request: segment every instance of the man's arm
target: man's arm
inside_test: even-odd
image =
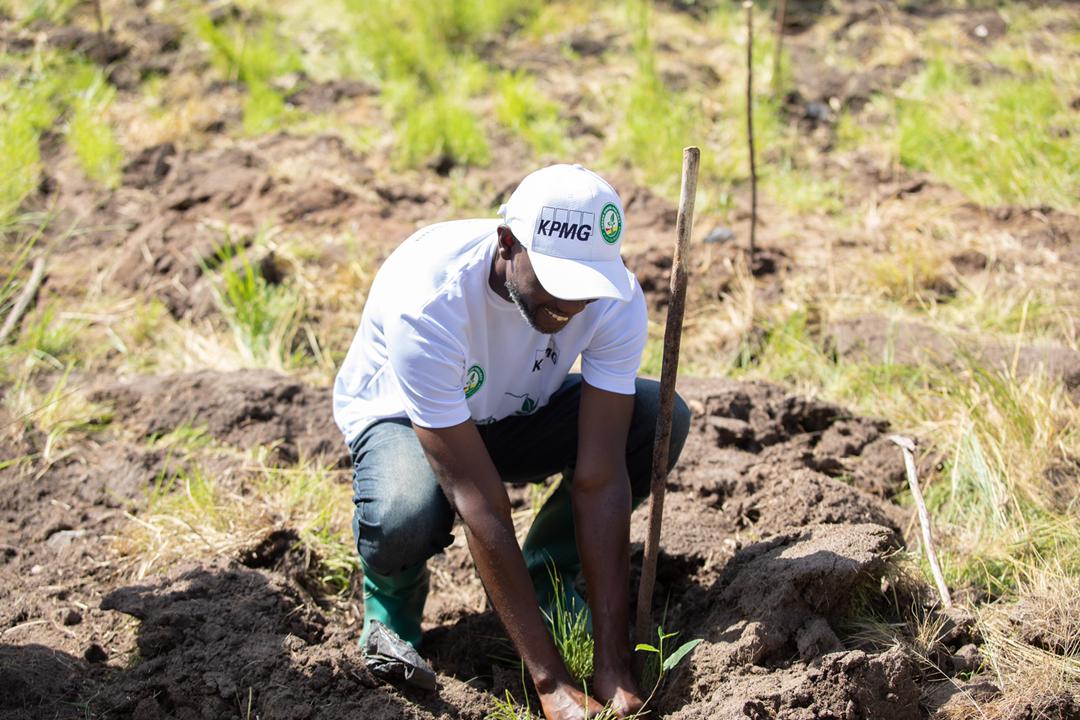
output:
[[[473,422],[470,420],[447,428],[431,429],[414,426],[415,432],[450,503],[462,518],[470,551],[487,592],[514,645],[529,671],[540,697],[546,717],[550,720],[566,720],[585,717],[583,709],[587,707],[589,717],[602,708],[596,702],[574,687],[543,621],[512,525],[509,499],[501,479]]]
[[[583,381],[579,419],[578,453],[572,488],[572,499],[577,543],[586,579],[588,602],[592,611],[594,638],[594,686],[598,699],[612,701],[621,714],[636,712],[643,703],[630,671],[629,626],[628,616],[629,533],[632,498],[625,459],[626,443],[634,406],[634,396],[604,391]]]

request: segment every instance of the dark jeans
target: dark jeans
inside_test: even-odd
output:
[[[354,467],[354,534],[361,559],[377,573],[391,575],[421,563],[451,544],[454,514],[407,418],[380,421],[366,428],[349,446]],[[570,483],[577,453],[581,375],[571,374],[547,405],[528,416],[514,416],[477,428],[504,483],[519,484],[540,481],[560,471]],[[626,446],[626,460],[632,495],[636,501],[648,497],[653,447],[659,403],[659,382],[639,378],[636,382],[634,409]],[[673,467],[679,456],[689,429],[690,413],[683,400],[676,395],[668,464]]]

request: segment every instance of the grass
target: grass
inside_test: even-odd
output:
[[[243,101],[243,130],[250,135],[262,134],[295,122],[301,114],[287,107],[284,98],[274,84],[277,79],[303,69],[300,53],[277,30],[272,18],[267,18],[259,25],[252,27],[239,20],[217,26],[207,15],[197,15],[194,21],[195,32],[208,46],[212,63],[230,81],[243,83],[247,91]]]
[[[331,595],[349,591],[358,565],[349,527],[350,492],[348,486],[336,481],[332,472],[308,463],[289,469],[268,468],[258,464],[236,476],[230,473],[219,475],[196,463],[189,469],[180,468],[161,476],[141,506],[130,517],[132,522],[116,542],[116,549],[138,579],[165,571],[177,563],[190,557],[237,556],[257,546],[273,529],[295,530],[308,562],[308,573]]]
[[[1056,75],[996,76],[976,80],[966,66],[935,58],[921,74],[902,89],[897,104],[899,160],[908,167],[929,172],[961,190],[978,203],[991,206],[1013,204],[1030,206],[1043,204],[1064,210],[1077,207],[1075,191],[1080,184],[1080,140],[1075,133],[1063,135],[1056,130],[1069,125],[1071,88]]]
[[[56,52],[36,51],[30,56],[0,55],[0,197],[0,225],[8,223],[21,204],[38,186],[42,167],[39,139],[44,131],[62,132],[69,147],[90,179],[107,188],[116,187],[124,157],[107,117],[115,95],[100,69],[84,61]]]
[[[223,256],[224,261],[219,270],[219,281],[214,287],[215,299],[233,337],[235,348],[242,361],[252,367],[266,367],[281,370],[297,366],[301,361],[302,353],[298,348],[300,323],[304,310],[300,296],[290,287],[269,282],[243,251],[235,257],[228,250]]]
[[[469,101],[492,85],[491,69],[477,58],[481,43],[503,29],[509,21],[525,22],[540,4],[534,0],[499,2],[492,0],[453,0],[432,5],[415,0],[403,2],[353,0],[345,5],[354,14],[356,45],[371,64],[376,77],[383,85],[383,104],[398,130],[396,159],[401,166],[486,165],[490,159],[490,149],[480,118]],[[503,115],[508,122],[523,122],[522,131],[530,133],[531,142],[551,142],[529,113],[546,113],[542,104],[508,106],[505,99]],[[512,95],[512,87],[503,93]]]
[[[496,118],[499,123],[524,139],[537,157],[558,156],[567,149],[566,128],[560,117],[558,107],[540,93],[533,78],[521,72],[501,74],[496,83]]]
[[[39,456],[46,463],[53,462],[78,442],[83,441],[92,433],[98,432],[112,421],[111,411],[104,406],[88,401],[80,386],[70,384],[73,365],[67,365],[45,390],[39,386],[33,373],[29,371],[17,378],[4,397],[4,403],[13,420],[26,431],[35,430],[45,436]]]
[[[594,667],[593,663],[594,641],[588,629],[588,614],[585,608],[567,607],[563,592],[562,579],[553,565],[548,568],[555,595],[555,605],[551,615],[544,613],[555,644],[567,670],[574,679],[586,686],[592,676]]]

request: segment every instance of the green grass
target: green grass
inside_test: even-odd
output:
[[[337,481],[332,472],[315,465],[303,464],[295,468],[259,468],[258,460],[241,485],[227,475],[218,477],[199,463],[189,450],[177,452],[177,461],[193,460],[190,467],[176,467],[163,474],[148,492],[132,523],[117,540],[117,548],[128,563],[136,567],[138,577],[165,571],[176,563],[193,557],[236,556],[257,545],[272,529],[287,528],[296,531],[301,545],[313,558],[307,572],[331,595],[349,591],[358,566],[349,524],[350,488]]]
[[[77,441],[106,427],[112,421],[112,412],[107,408],[87,400],[80,386],[71,384],[71,374],[75,366],[68,364],[46,389],[41,389],[36,381],[36,375],[28,365],[10,387],[3,400],[11,416],[26,430],[36,429],[46,438],[39,455],[44,461],[50,462],[65,452]]]
[[[490,159],[490,148],[479,118],[461,98],[469,96],[466,87],[464,96],[452,90],[425,93],[417,82],[401,81],[387,89],[387,106],[396,121],[398,138],[396,155],[399,165],[413,167],[430,164],[471,165],[485,165]]]
[[[652,0],[634,0],[627,4],[628,22],[633,34],[633,59],[635,70],[627,88],[613,102],[622,110],[614,133],[615,139],[606,153],[610,162],[628,162],[641,171],[646,183],[661,188],[671,197],[678,193],[684,147],[702,142],[705,121],[699,104],[692,95],[677,92],[668,87],[661,75],[657,62],[655,43],[651,30],[652,16]],[[705,152],[704,163],[712,163]]]
[[[587,626],[588,619],[587,608],[566,607],[562,584],[562,579],[554,566],[549,566],[548,570],[554,590],[555,604],[551,615],[544,613],[555,644],[570,675],[584,686],[592,676],[594,667],[594,642]]]
[[[70,119],[67,129],[67,142],[75,153],[86,175],[92,180],[109,189],[119,186],[124,156],[111,126],[105,119],[105,114],[116,92],[107,85],[103,76],[95,72],[91,83],[73,98]]]
[[[1080,456],[1080,416],[1061,384],[1036,376],[1022,380],[982,366],[970,359],[959,369],[933,365],[909,366],[892,363],[888,356],[874,362],[847,361],[824,352],[809,332],[806,314],[797,311],[769,326],[760,345],[746,349],[733,374],[737,377],[762,378],[789,384],[799,392],[844,404],[863,414],[887,418],[902,430],[912,432],[945,456],[943,473],[922,478],[927,502],[938,525],[945,578],[956,587],[968,587],[987,597],[1012,596],[1023,573],[1033,564],[1056,563],[1071,572],[1080,572],[1080,524],[1076,507],[1062,507],[1055,499],[1044,473],[1053,463]]]
[[[433,4],[415,0],[352,0],[345,3],[354,15],[356,47],[371,62],[376,79],[383,84],[383,104],[397,131],[396,158],[402,166],[442,165],[484,165],[490,161],[490,150],[481,119],[469,101],[493,87],[491,68],[477,58],[483,41],[493,37],[511,21],[523,25],[540,7],[536,0],[500,2],[493,0],[454,0]],[[508,109],[505,115],[526,113],[526,127],[535,142],[546,143],[545,132],[540,126],[545,110],[536,105]],[[529,112],[540,112],[539,121],[528,117]]]
[[[559,155],[567,149],[566,128],[560,118],[558,107],[540,93],[533,78],[521,72],[501,74],[496,83],[497,100],[495,116],[498,122],[525,140],[537,156]]]
[[[977,203],[988,206],[1019,204],[1029,206],[1047,205],[1060,209],[1074,209],[1077,205],[1076,189],[1080,186],[1080,133],[1062,131],[1072,126],[1075,113],[1069,106],[1073,92],[1066,78],[1079,76],[1067,69],[1059,75],[1044,73],[992,75],[977,79],[966,66],[935,58],[926,69],[902,88],[897,103],[898,148],[899,160],[908,167],[929,172],[962,191]]]
[[[44,22],[56,24],[62,24],[68,20],[75,8],[82,4],[83,0],[6,0],[0,3],[0,9],[10,14],[20,25],[25,26],[37,22]]]
[[[273,85],[274,81],[286,75],[300,71],[303,66],[301,54],[279,30],[274,17],[266,17],[256,26],[252,27],[238,20],[218,27],[205,15],[198,15],[194,21],[195,32],[208,46],[212,63],[229,80],[243,83],[247,91],[243,101],[243,130],[250,135],[262,134],[298,121],[303,114],[287,106],[282,95]]]
[[[299,349],[300,324],[304,310],[300,295],[290,287],[271,283],[265,279],[244,251],[234,257],[231,251],[226,251],[218,273],[219,280],[214,286],[215,299],[232,335],[237,352],[245,363],[252,367],[267,367],[280,370],[291,368],[300,364],[304,353]]]
[[[31,56],[0,55],[0,225],[10,222],[20,205],[38,186],[41,169],[39,138],[42,132],[52,130],[63,133],[68,146],[75,154],[82,168],[90,179],[106,187],[116,187],[124,157],[106,115],[115,95],[100,69],[84,61],[56,52],[37,52]]]

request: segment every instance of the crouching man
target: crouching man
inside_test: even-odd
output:
[[[524,179],[500,211],[501,218],[443,222],[420,229],[391,254],[375,277],[356,335],[334,385],[334,416],[348,443],[354,466],[354,530],[364,576],[364,646],[371,666],[432,687],[435,679],[413,648],[421,649],[421,620],[429,582],[426,560],[450,544],[455,514],[460,515],[475,565],[496,611],[533,680],[549,720],[587,717],[609,702],[623,715],[640,709],[643,697],[631,675],[628,616],[630,512],[648,494],[653,441],[659,404],[659,383],[636,378],[648,328],[643,292],[619,256],[624,231],[622,202],[608,182],[579,165],[557,165],[538,170]],[[583,568],[595,647],[592,697],[587,697],[571,680],[547,630],[541,611],[554,605],[553,566],[569,607],[585,605],[573,590],[575,576]],[[505,483],[533,483],[561,471],[562,483],[539,512],[521,549],[516,542]],[[672,432],[671,463],[677,459],[689,426],[688,408],[677,398]],[[395,634],[413,647],[394,651]],[[568,372],[580,356],[580,374]]]

